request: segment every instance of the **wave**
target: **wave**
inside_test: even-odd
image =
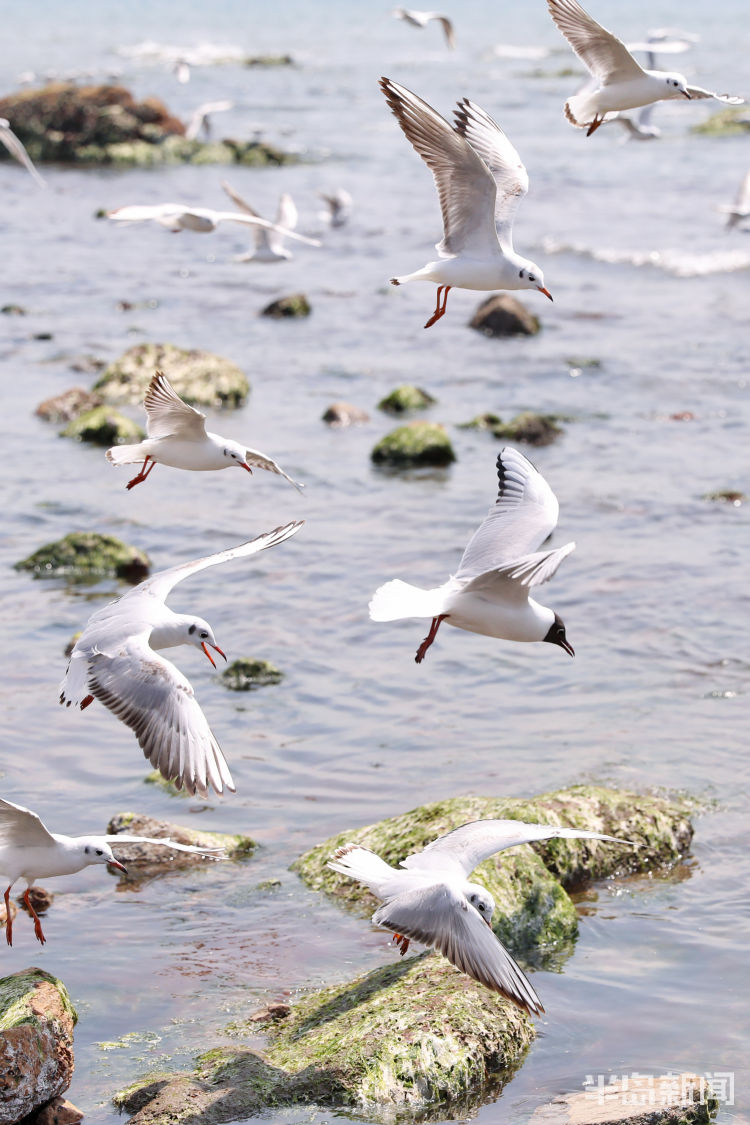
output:
[[[700,277],[720,273],[731,273],[750,269],[750,251],[739,248],[717,250],[700,253],[691,253],[673,249],[640,251],[609,248],[596,248],[582,244],[564,242],[547,237],[541,242],[546,255],[569,254],[612,265],[630,265],[636,267],[651,267],[680,278]]]

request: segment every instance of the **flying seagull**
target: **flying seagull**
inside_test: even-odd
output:
[[[436,12],[397,8],[392,11],[393,18],[399,19],[417,28],[425,29],[430,21],[436,21],[440,23],[443,31],[446,45],[449,49],[455,49],[455,35],[453,25],[449,18]]]
[[[297,207],[289,193],[282,193],[280,197],[273,229],[258,226],[253,229],[254,244],[253,249],[244,254],[236,256],[234,260],[239,262],[254,261],[269,263],[293,259],[293,255],[284,245],[284,236],[280,230],[294,231],[298,221]],[[224,191],[242,211],[252,216],[259,217],[256,211],[224,180],[221,185]],[[308,240],[315,245],[320,245],[319,240]]]
[[[205,208],[199,208],[177,203],[166,203],[150,205],[128,205],[106,212],[106,217],[117,222],[132,223],[152,221],[176,233],[185,230],[201,233],[212,233],[221,223],[232,222],[272,230],[299,241],[318,246],[319,242],[276,225],[257,216],[246,213],[221,211]]]
[[[23,144],[13,131],[8,120],[0,117],[0,141],[5,147],[11,156],[25,168],[40,187],[47,187],[46,182],[36,169]]]

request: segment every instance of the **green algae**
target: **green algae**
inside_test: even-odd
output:
[[[61,431],[61,436],[68,437],[78,441],[106,446],[140,442],[146,436],[144,430],[136,423],[111,407],[102,405],[78,415]]]
[[[310,316],[312,309],[307,297],[302,293],[297,293],[284,296],[273,301],[262,310],[261,315],[274,319],[303,318]]]
[[[67,990],[61,980],[46,971],[36,968],[30,968],[0,979],[0,1031],[7,1031],[25,1025],[39,1025],[42,1018],[33,1009],[31,1003],[34,998],[36,986],[42,982],[50,983],[58,994],[63,1009],[75,1025],[78,1017]]]
[[[131,582],[140,582],[148,575],[150,564],[148,556],[138,549],[130,546],[115,537],[95,532],[73,532],[59,540],[42,546],[31,555],[15,564],[15,569],[31,572],[37,578],[64,576],[73,579],[86,579],[97,576],[115,576]]]
[[[406,384],[397,387],[381,400],[378,404],[378,409],[391,414],[401,414],[409,411],[422,410],[435,404],[437,400],[426,391],[414,385]]]
[[[371,460],[376,464],[403,468],[423,466],[445,467],[456,460],[451,442],[443,426],[439,424],[418,421],[401,426],[386,435],[376,444],[371,453]]]
[[[251,691],[261,687],[281,683],[284,673],[270,662],[266,660],[243,658],[234,660],[224,669],[219,677],[220,682],[230,690],[240,692]]]
[[[109,401],[119,403],[136,403],[141,402],[156,371],[162,371],[168,378],[176,392],[190,404],[213,407],[237,407],[243,405],[250,391],[250,385],[245,375],[233,362],[214,354],[197,349],[183,349],[168,343],[135,345],[107,367],[93,388]]]

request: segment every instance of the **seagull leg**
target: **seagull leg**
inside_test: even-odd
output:
[[[148,476],[157,462],[146,455],[143,465],[139,474],[130,481],[126,486],[127,490],[129,490],[136,485],[147,479]]]
[[[402,958],[408,950],[410,943],[410,939],[394,932],[393,937],[394,943],[399,947]]]
[[[4,898],[6,913],[6,921],[5,928],[7,944],[12,947],[12,925],[11,906],[9,898],[11,886],[8,886],[4,893]]]
[[[452,286],[439,286],[437,292],[437,299],[435,312],[424,326],[426,329],[431,326],[445,314],[446,310],[448,293]],[[441,303],[441,296],[442,298],[442,306]]]
[[[35,935],[41,944],[45,944],[46,939],[43,933],[40,920],[30,900],[29,895],[30,887],[27,886],[26,890],[23,896],[23,900],[29,913],[34,921]]]
[[[603,123],[604,119],[604,115],[600,116],[595,115],[594,119],[590,125],[585,136],[590,137],[599,127]]]
[[[433,642],[437,634],[438,629],[441,623],[449,614],[442,614],[433,618],[427,637],[423,640],[418,649],[415,658],[415,662],[422,663],[427,651]]]

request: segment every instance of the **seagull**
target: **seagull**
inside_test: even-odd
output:
[[[225,787],[234,793],[234,783],[221,750],[194,695],[192,685],[175,666],[155,651],[188,643],[201,649],[215,668],[215,663],[208,650],[209,645],[226,660],[207,621],[192,614],[175,614],[164,603],[175,584],[207,567],[254,554],[282,542],[298,532],[303,523],[297,520],[240,545],[157,573],[92,615],[74,647],[60,690],[60,703],[85,709],[96,697],[134,731],[145,756],[169,781],[205,798],[209,784],[220,795]]]
[[[321,217],[328,221],[332,227],[340,227],[345,225],[350,218],[353,202],[350,192],[338,187],[330,192],[319,192],[317,196],[324,201],[328,209],[326,213],[321,213]]]
[[[491,919],[495,908],[493,896],[481,885],[466,880],[476,866],[499,851],[527,843],[557,838],[594,840],[639,845],[595,832],[512,820],[486,819],[467,823],[428,844],[423,851],[408,855],[395,869],[370,850],[351,843],[338,849],[326,865],[334,871],[364,883],[383,903],[372,916],[372,922],[391,931],[403,956],[413,939],[438,950],[459,969],[489,989],[504,996],[529,1013],[542,1014],[545,1008],[525,975],[492,931]]]
[[[233,109],[235,102],[226,99],[217,101],[203,103],[195,109],[184,134],[186,140],[196,140],[202,131],[206,138],[210,137],[211,131],[210,115],[216,113],[227,111]]]
[[[115,466],[143,462],[140,471],[126,486],[128,490],[146,480],[156,463],[187,470],[198,471],[219,470],[235,466],[252,473],[253,467],[267,470],[281,476],[301,492],[304,487],[294,480],[273,460],[261,452],[247,447],[241,443],[206,430],[204,414],[186,403],[178,396],[164,374],[157,371],[151,381],[143,402],[147,416],[147,439],[136,444],[114,446],[106,451],[106,458]]]
[[[736,199],[733,205],[720,205],[720,211],[728,215],[727,220],[726,229],[730,230],[749,217],[750,217],[750,170],[745,175],[740,186]]]
[[[682,97],[689,99],[713,98],[729,104],[741,104],[744,99],[729,95],[717,94],[696,86],[689,85],[681,73],[642,69],[622,41],[601,26],[574,0],[547,0],[549,11],[556,25],[596,81],[593,91],[574,95],[565,103],[565,115],[572,125],[587,129],[588,137],[601,125],[608,113],[640,107],[656,101]]]
[[[567,640],[565,626],[557,613],[530,598],[530,589],[551,579],[562,561],[576,548],[573,541],[557,549],[537,551],[557,525],[559,506],[556,497],[543,477],[525,456],[511,447],[505,447],[497,457],[498,497],[464,551],[457,573],[441,586],[427,591],[395,578],[377,589],[368,607],[371,620],[380,622],[415,617],[433,618],[429,632],[416,653],[416,662],[421,664],[443,621],[467,631],[521,642],[544,641],[557,645],[574,657],[574,649]]]
[[[449,18],[436,12],[397,8],[392,11],[393,18],[399,19],[421,29],[425,28],[430,21],[437,21],[442,25],[446,46],[450,49],[455,49],[455,37],[453,25]]]
[[[662,136],[660,127],[651,124],[654,107],[654,102],[641,108],[636,116],[632,117],[624,113],[617,113],[607,117],[606,122],[616,122],[622,126],[626,134],[624,141],[629,139],[643,141],[658,139]]]
[[[263,227],[254,227],[254,248],[245,254],[236,256],[234,260],[239,262],[254,261],[270,263],[293,259],[293,255],[284,245],[284,236],[280,230],[291,231],[296,227],[298,219],[297,208],[290,194],[282,193],[280,197],[274,227],[270,230]],[[255,211],[226,181],[222,181],[221,186],[234,203],[250,216],[259,217]],[[306,240],[319,247],[320,242],[316,240]]]
[[[191,74],[190,66],[185,58],[181,57],[174,60],[172,68],[172,72],[180,84],[186,84],[190,82]]]
[[[13,131],[8,120],[0,117],[0,141],[5,147],[11,156],[25,168],[40,187],[47,187],[46,182],[36,169],[23,144]]]
[[[208,233],[214,231],[221,222],[234,222],[277,231],[285,236],[313,245],[321,245],[318,241],[305,237],[285,228],[277,227],[272,223],[257,216],[245,213],[219,211],[206,208],[192,208],[187,205],[175,203],[150,205],[128,205],[106,212],[106,217],[119,222],[132,222],[153,221],[174,232],[189,230],[199,233]]]
[[[7,944],[12,946],[12,920],[9,898],[11,888],[18,879],[23,879],[27,885],[22,900],[34,921],[35,935],[42,945],[46,941],[39,918],[29,898],[29,890],[37,879],[72,874],[90,865],[107,864],[126,874],[126,868],[114,856],[111,845],[138,842],[167,847],[173,850],[194,853],[218,860],[224,855],[224,848],[206,848],[181,844],[170,839],[123,835],[89,835],[73,837],[49,831],[35,812],[0,797],[0,875],[8,884],[4,892],[6,915],[5,927]]]
[[[512,226],[518,204],[528,190],[528,176],[520,157],[506,135],[488,114],[466,98],[459,101],[455,116],[455,128],[417,95],[387,78],[381,78],[380,86],[405,135],[433,173],[443,216],[444,237],[436,247],[441,260],[431,262],[414,273],[389,279],[394,286],[413,280],[433,281],[438,284],[436,310],[424,327],[430,327],[445,314],[448,294],[452,286],[476,291],[537,289],[552,301],[539,266],[513,251]]]

